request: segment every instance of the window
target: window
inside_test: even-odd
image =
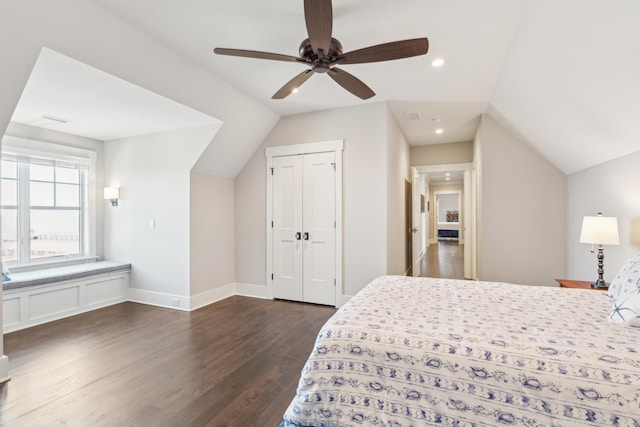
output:
[[[74,157],[54,150],[58,145],[46,144],[53,151],[49,152],[20,149],[3,145],[2,161],[0,166],[2,186],[1,201],[2,227],[2,261],[8,263],[9,267],[76,258],[83,258],[92,255],[90,248],[91,232],[89,228],[89,187],[91,158]]]

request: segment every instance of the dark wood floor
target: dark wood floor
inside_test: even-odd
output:
[[[424,256],[421,261],[421,276],[426,277],[464,279],[464,245],[459,245],[457,241],[440,240],[438,243],[429,245]]]
[[[233,297],[190,313],[132,303],[125,303],[5,335],[5,353],[9,356],[11,381],[0,386],[0,425],[16,427],[65,426],[260,426],[277,426],[295,393],[300,372],[312,348],[318,331],[335,310],[331,307],[239,297]]]

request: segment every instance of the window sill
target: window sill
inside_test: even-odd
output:
[[[98,262],[98,257],[70,256],[72,257],[54,257],[42,260],[38,260],[28,263],[21,263],[17,264],[13,261],[5,263],[11,272],[11,277],[15,273],[19,273],[43,270],[82,264]]]
[[[3,282],[2,287],[4,291],[8,291],[28,287],[54,283],[68,280],[72,280],[95,275],[121,271],[130,271],[131,264],[109,261],[99,261],[80,264],[47,268],[37,270],[12,273],[10,274],[11,280],[7,282]]]

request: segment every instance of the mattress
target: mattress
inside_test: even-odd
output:
[[[605,293],[596,291],[456,280],[386,276],[374,280],[339,310],[321,329],[311,354],[302,371],[297,393],[284,416],[283,426],[460,426],[618,426],[640,426],[640,330],[611,323],[606,320],[611,304]]]
[[[438,230],[459,230],[459,222],[438,222]]]

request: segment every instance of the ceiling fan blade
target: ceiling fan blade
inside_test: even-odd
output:
[[[272,96],[272,99],[283,99],[293,92],[294,90],[298,88],[311,77],[314,73],[313,69],[308,69],[301,73],[296,76],[287,83]]]
[[[367,85],[357,78],[343,70],[334,67],[326,73],[337,83],[345,89],[361,99],[365,100],[374,96],[375,94]]]
[[[325,57],[328,53],[331,44],[332,26],[333,19],[332,14],[332,4],[331,0],[304,0],[304,11],[307,30],[309,37],[310,43],[314,53],[318,54],[321,49]]]
[[[427,38],[418,38],[381,44],[345,53],[337,57],[334,63],[341,64],[352,64],[376,62],[400,59],[422,55],[428,53],[429,43]]]
[[[264,52],[248,50],[235,49],[219,48],[215,48],[214,51],[217,54],[242,57],[273,60],[292,62],[296,62],[307,63],[304,59],[297,57],[286,55]]]

